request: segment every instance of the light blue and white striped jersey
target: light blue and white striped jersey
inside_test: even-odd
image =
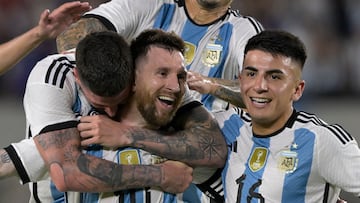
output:
[[[184,193],[178,194],[176,195],[164,192],[159,188],[154,188],[134,189],[122,191],[115,192],[99,193],[81,193],[81,202],[86,203],[116,203],[120,202],[125,203],[181,203],[185,202],[192,203],[198,203],[208,201],[209,198],[205,195],[201,193],[197,189],[193,183]],[[160,163],[164,161],[164,159],[155,155],[153,155],[143,150],[134,148],[122,148],[118,150],[110,150],[104,149],[99,146],[94,146],[86,150],[87,154],[106,159],[117,163],[126,165],[131,164],[155,164]]]
[[[187,65],[187,69],[212,78],[221,78],[231,80],[236,79],[242,66],[243,58],[243,51],[248,39],[259,32],[263,29],[260,23],[251,17],[245,16],[241,16],[238,11],[229,9],[227,13],[219,19],[207,25],[198,25],[188,17],[184,0],[112,0],[90,11],[86,16],[98,18],[102,22],[110,29],[118,32],[130,41],[141,33],[144,29],[159,28],[168,31],[173,31],[181,37],[186,43],[185,58]],[[209,95],[202,95],[195,91],[191,91],[195,98],[201,100],[206,107],[210,110],[215,111],[228,108],[228,103]]]
[[[80,116],[97,114],[80,89],[75,80],[73,69],[75,66],[75,57],[72,52],[71,54],[57,54],[46,57],[37,63],[31,72],[28,79],[24,99],[24,105],[28,132],[27,137],[30,138],[39,134],[55,130],[75,127]],[[93,194],[87,193],[81,194],[77,192],[59,192],[51,181],[41,157],[32,139],[28,139],[18,143],[14,143],[6,149],[12,159],[20,177],[22,183],[30,183],[31,195],[30,202],[78,203],[81,202],[87,203],[96,202],[100,203],[111,202],[161,203],[165,202],[169,203],[174,202],[203,202],[207,197],[196,189],[194,184],[182,194],[174,195],[166,193],[156,189],[151,189],[133,190],[126,192]],[[158,162],[159,158],[143,150],[126,148],[115,151],[104,149],[99,146],[95,146],[84,152],[95,156],[123,164],[149,164]],[[201,104],[193,99],[188,92],[183,98],[182,108],[191,108]]]
[[[332,203],[336,202],[341,189],[351,192],[360,197],[360,151],[357,143],[340,125],[329,125],[314,115],[304,112],[294,112],[283,128],[267,136],[258,136],[252,133],[251,120],[248,114],[241,110],[232,110],[221,112],[215,114],[229,147],[228,159],[222,175],[226,202],[231,203],[290,203],[310,203],[327,202]]]

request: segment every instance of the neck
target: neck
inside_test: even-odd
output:
[[[215,21],[219,19],[224,15],[225,15],[230,5],[225,5],[210,9],[202,7],[202,6],[198,4],[196,0],[185,0],[185,3],[188,14],[192,20],[196,23],[200,25],[204,24],[208,24]]]
[[[285,126],[291,117],[293,113],[293,109],[291,108],[290,110],[284,113],[284,115],[271,121],[272,120],[260,119],[252,118],[253,131],[256,135],[261,136],[267,136],[272,134],[276,132],[285,127]]]
[[[124,104],[124,105],[120,107],[118,118],[119,121],[128,126],[143,128],[152,129],[156,129],[160,128],[157,126],[153,126],[148,123],[141,114],[136,106],[136,102],[134,100],[130,99],[127,104]]]

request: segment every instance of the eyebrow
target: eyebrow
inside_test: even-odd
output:
[[[284,74],[283,71],[282,71],[279,69],[274,69],[266,71],[266,74],[275,74],[273,73],[278,74]],[[248,66],[244,68],[244,70],[255,71],[253,72],[258,72],[258,69],[254,67],[250,66]]]

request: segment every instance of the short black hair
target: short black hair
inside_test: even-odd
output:
[[[303,42],[296,36],[288,32],[280,30],[265,30],[249,39],[245,47],[244,54],[245,56],[248,51],[253,50],[259,50],[267,52],[273,54],[277,55],[281,55],[292,58],[300,64],[302,69],[304,65],[307,57],[305,46]]]
[[[78,43],[76,50],[76,67],[78,71],[80,81],[94,93],[99,96],[109,97],[110,96],[114,96],[118,94],[131,84],[132,84],[134,75],[133,64],[130,47],[123,37],[116,33],[111,31],[106,31],[102,32],[96,32],[88,35]]]

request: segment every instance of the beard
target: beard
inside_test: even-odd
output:
[[[180,94],[176,94],[176,98],[173,104],[173,109],[170,111],[163,111],[159,112],[156,106],[156,102],[158,102],[158,96],[159,94],[157,92],[152,96],[148,94],[144,95],[145,94],[138,95],[136,96],[137,100],[137,108],[138,110],[146,121],[148,123],[153,126],[158,127],[166,126],[169,122],[171,122],[179,107],[181,102],[182,98]]]
[[[219,7],[225,5],[225,3],[221,0],[197,0],[197,3],[203,7],[203,8],[211,10]],[[232,0],[227,0],[226,3],[228,3]]]

